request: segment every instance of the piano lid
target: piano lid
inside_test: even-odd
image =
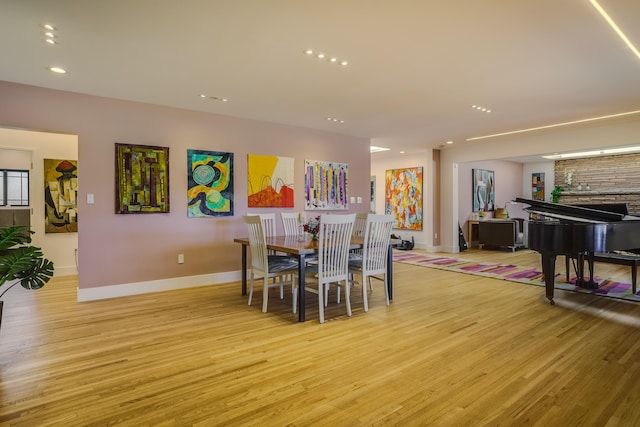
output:
[[[620,213],[576,206],[520,198],[516,198],[515,201],[521,203],[531,206],[524,209],[525,211],[542,215],[553,218],[578,222],[600,223],[607,222],[640,220],[640,217],[627,215]]]

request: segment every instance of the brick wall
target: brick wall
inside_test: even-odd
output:
[[[627,203],[628,209],[630,213],[640,214],[640,153],[605,156],[590,158],[560,160],[555,162],[555,185],[561,185],[566,188],[561,195],[559,202],[563,204],[570,204]],[[572,182],[570,187],[564,182],[568,172],[572,173]]]

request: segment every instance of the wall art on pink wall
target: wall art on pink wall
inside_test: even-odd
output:
[[[233,216],[233,198],[234,194],[233,177],[233,153],[187,149],[187,158],[188,184],[187,192],[188,200],[188,217]]]
[[[348,164],[335,162],[309,160],[305,160],[305,210],[342,210],[347,209]]]
[[[544,201],[545,195],[545,173],[541,172],[532,173],[532,199],[537,200]]]
[[[495,208],[495,175],[494,171],[479,169],[472,169],[473,208],[473,212],[486,211],[493,211]]]
[[[78,188],[77,165],[77,160],[44,159],[45,216],[45,233],[66,233],[78,231],[77,214],[77,194]]]
[[[169,213],[169,147],[164,147],[115,143],[116,153],[116,206],[115,210],[117,214],[158,213]]]
[[[409,168],[386,170],[385,175],[385,214],[391,215],[395,217],[396,221],[394,228],[413,230],[422,230],[423,226],[423,167]]]
[[[248,207],[294,207],[294,158],[265,155],[248,154],[248,163],[247,167],[248,175]]]

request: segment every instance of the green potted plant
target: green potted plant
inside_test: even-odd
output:
[[[19,282],[23,288],[32,290],[39,289],[47,283],[53,275],[54,270],[53,263],[44,257],[41,248],[27,245],[31,242],[31,236],[34,232],[26,226],[8,226],[0,229],[0,325],[1,325],[3,305],[2,296]]]
[[[561,194],[564,189],[562,186],[558,185],[557,184],[553,190],[552,189],[551,196],[551,201],[554,203],[558,203]]]

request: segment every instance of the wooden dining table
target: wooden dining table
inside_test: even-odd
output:
[[[299,322],[305,322],[305,275],[306,257],[318,252],[318,242],[308,237],[303,241],[299,241],[297,237],[283,236],[272,236],[266,238],[267,249],[289,254],[296,257],[298,261],[298,305]],[[242,279],[241,283],[242,289],[242,295],[247,295],[247,248],[249,244],[249,237],[240,237],[233,240],[242,245]],[[390,301],[393,299],[393,280],[392,245],[390,244],[388,249],[387,270],[387,284]],[[350,250],[362,249],[364,241],[363,237],[352,237]]]

